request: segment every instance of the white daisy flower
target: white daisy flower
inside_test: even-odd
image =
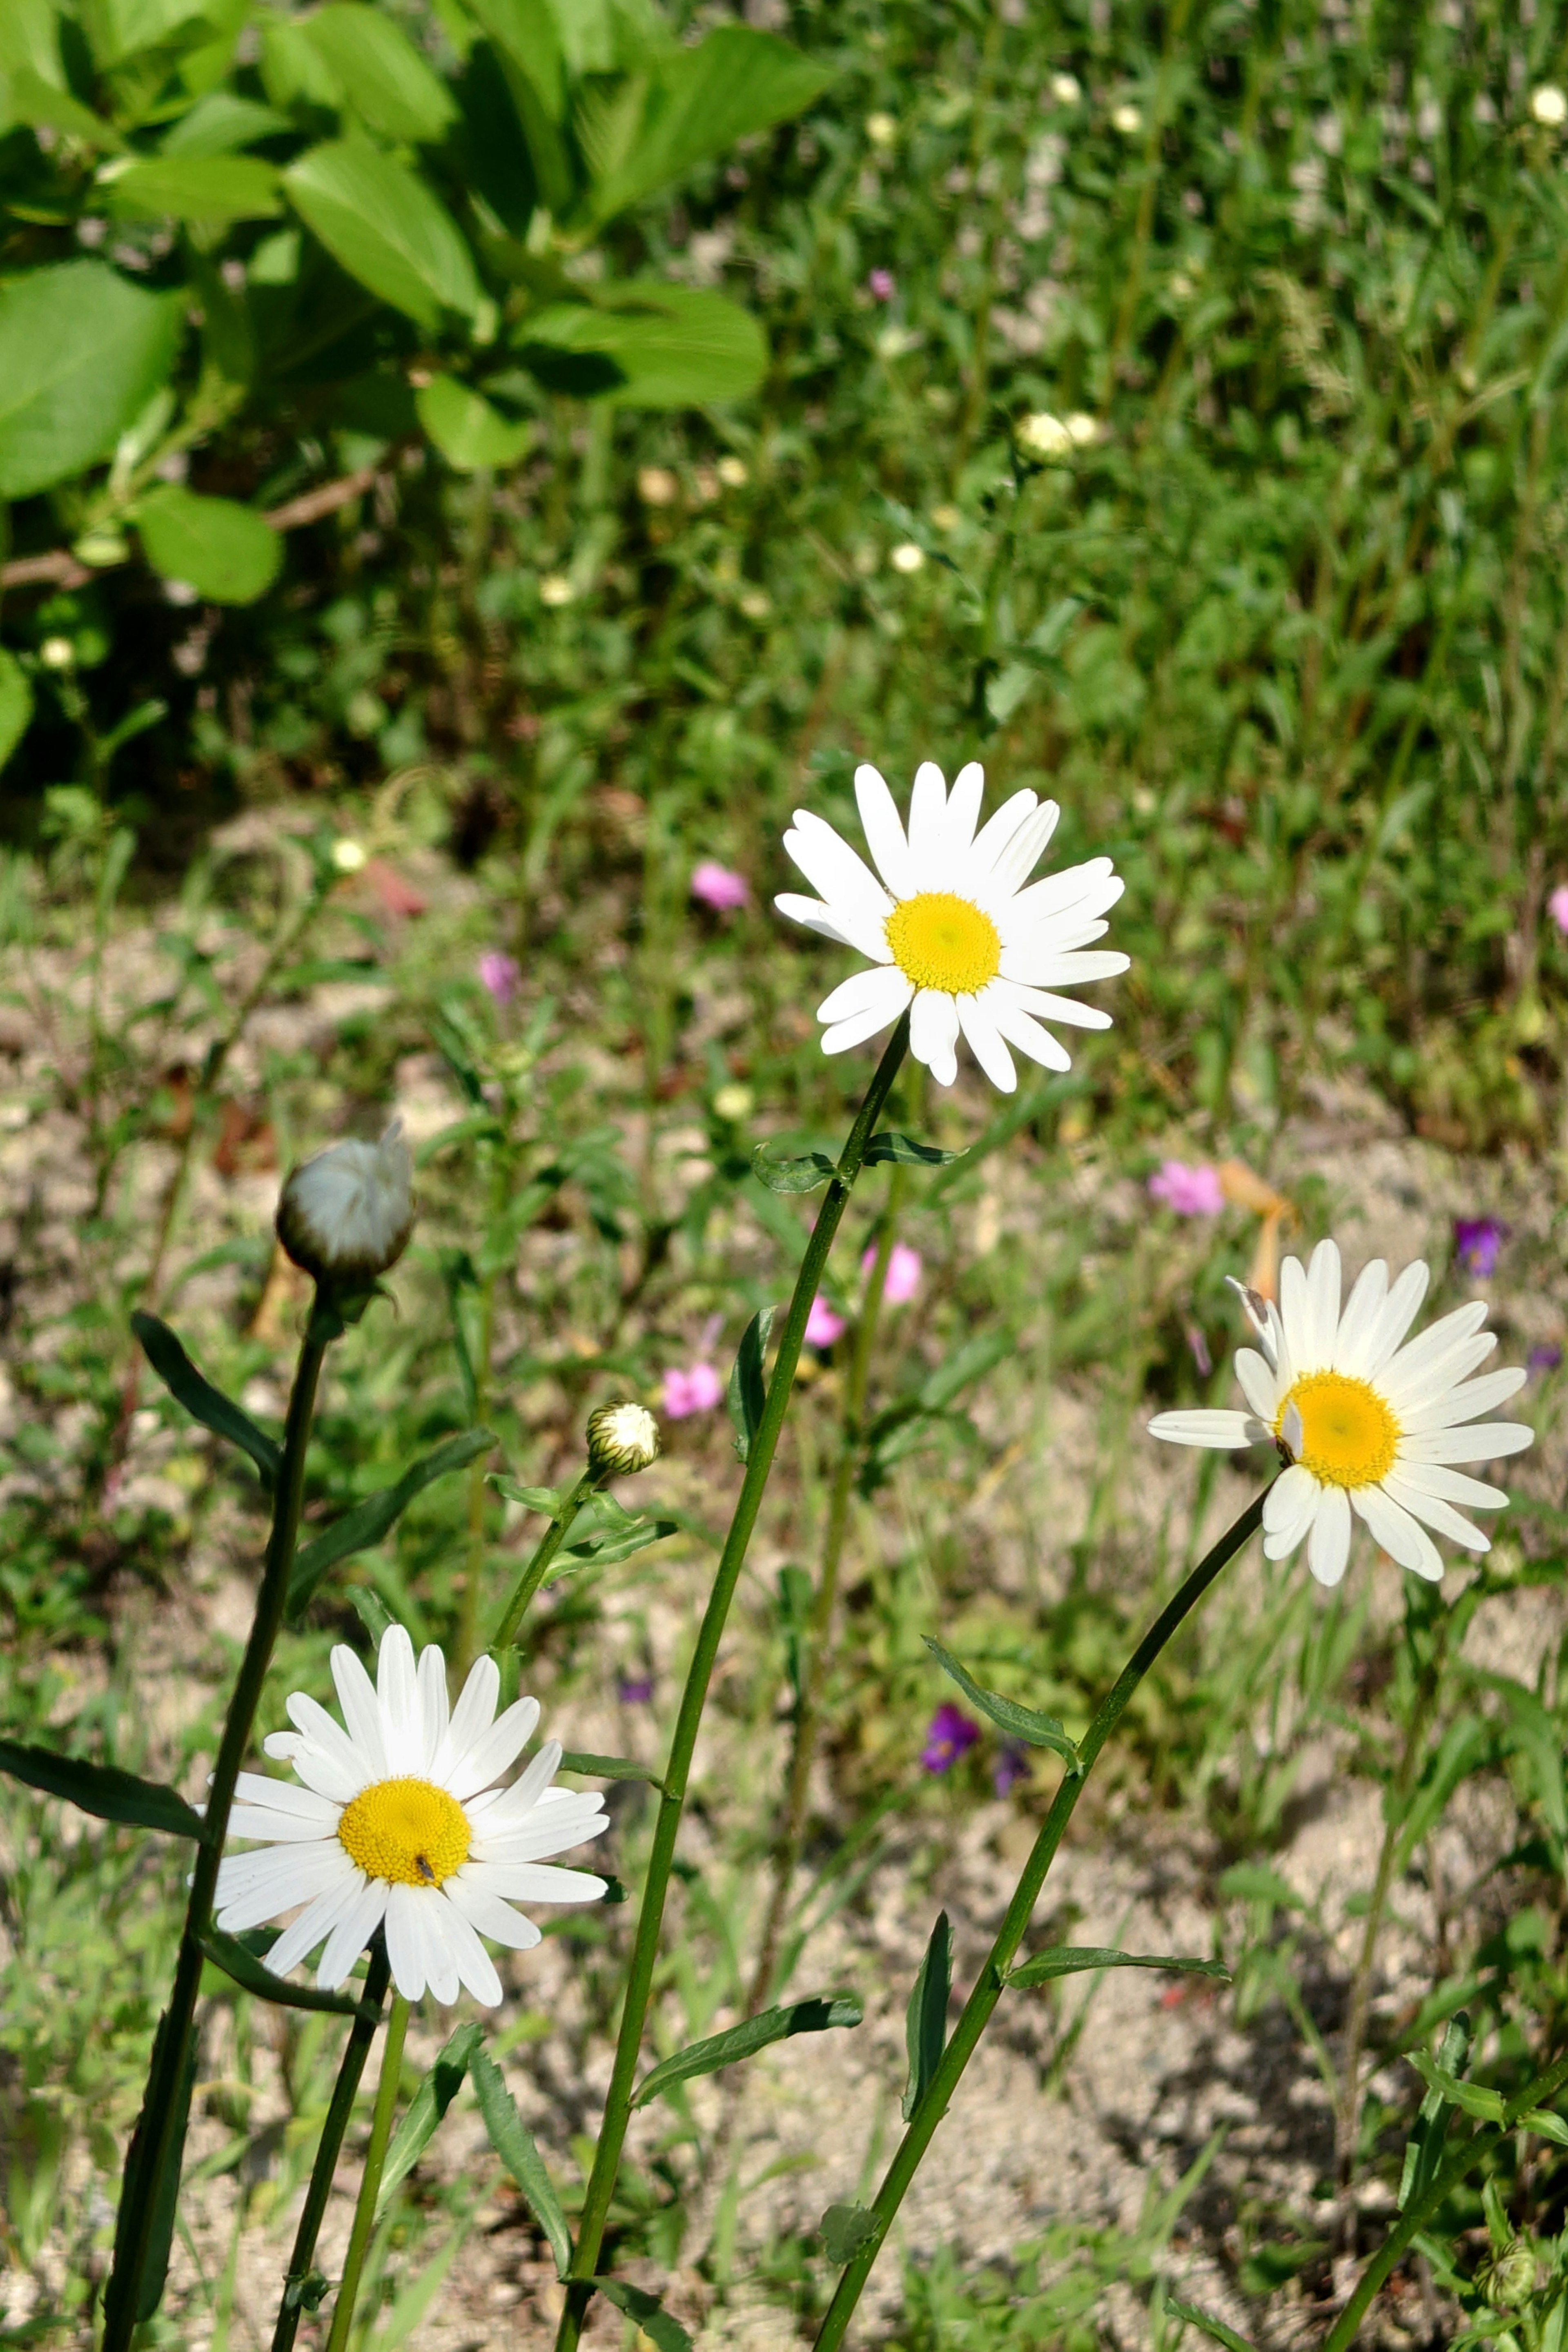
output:
[[[377,1144],[353,1139],[325,1149],[293,1170],[283,1188],[277,1214],[278,1234],[289,1257],[319,1280],[373,1281],[395,1264],[406,1244],[413,1224],[412,1164],[399,1118],[393,1119]]]
[[[533,1733],[541,1713],[536,1699],[522,1697],[496,1718],[500,1670],[489,1656],[476,1662],[455,1708],[448,1710],[444,1655],[432,1644],[416,1660],[409,1634],[395,1625],[383,1634],[375,1686],[352,1649],[334,1647],[330,1662],[347,1730],[311,1697],[296,1692],[286,1704],[296,1730],[270,1735],[266,1753],[290,1761],[300,1784],[241,1773],[230,1834],[267,1843],[264,1850],[224,1856],[217,1884],[217,1926],[236,1934],[304,1904],[266,1958],[268,1968],[283,1977],[325,1939],[316,1979],[324,1989],[341,1987],[374,1928],[384,1924],[391,1974],[401,1995],[451,2003],[464,1985],[480,2004],[498,2005],[502,1985],[479,1937],[523,1950],[539,1943],[542,1932],[512,1902],[581,1903],[603,1896],[607,1882],[586,1872],[552,1866],[544,1860],[600,1834],[608,1825],[601,1796],[550,1786],[563,1749],[549,1740],[510,1787],[493,1786]]]
[[[1489,1511],[1506,1507],[1508,1495],[1450,1465],[1485,1463],[1528,1448],[1535,1433],[1521,1423],[1479,1419],[1515,1394],[1528,1378],[1521,1367],[1469,1379],[1496,1346],[1496,1334],[1481,1331],[1488,1305],[1479,1299],[1460,1307],[1402,1346],[1428,1285],[1428,1268],[1419,1261],[1407,1265],[1391,1286],[1382,1260],[1367,1264],[1342,1309],[1341,1258],[1332,1239],[1319,1244],[1306,1270],[1293,1256],[1281,1266],[1279,1307],[1237,1286],[1263,1350],[1239,1349],[1235,1369],[1250,1411],[1182,1410],[1159,1415],[1149,1424],[1152,1434],[1178,1444],[1231,1449],[1272,1440],[1290,1462],[1268,1496],[1263,1518],[1265,1554],[1284,1559],[1306,1538],[1310,1571],[1324,1586],[1336,1586],[1346,1571],[1353,1512],[1394,1561],[1436,1583],[1444,1567],[1428,1528],[1477,1553],[1489,1550],[1489,1539],[1454,1507]]]
[[[1121,974],[1131,960],[1119,951],[1086,951],[1108,929],[1102,918],[1125,887],[1103,856],[1024,887],[1058,824],[1058,806],[1025,789],[1011,796],[976,834],[984,786],[983,767],[966,764],[947,793],[941,769],[928,761],[916,772],[907,836],[885,779],[869,764],[858,767],[854,780],[862,824],[880,880],[823,818],[798,809],[784,846],[822,898],[785,893],[774,899],[780,912],[870,958],[872,969],[853,974],[818,1006],[825,1053],[847,1051],[910,1013],[910,1050],[942,1086],[956,1079],[956,1044],[961,1031],[986,1076],[1004,1092],[1017,1086],[1010,1045],[1049,1069],[1067,1071],[1071,1057],[1040,1021],[1099,1029],[1110,1026],[1110,1015],[1054,991]]]

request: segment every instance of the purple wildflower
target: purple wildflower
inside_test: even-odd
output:
[[[1503,1243],[1510,1230],[1504,1223],[1492,1217],[1484,1216],[1475,1219],[1456,1218],[1454,1224],[1456,1254],[1461,1265],[1477,1279],[1487,1280],[1495,1273]]]
[[[976,1742],[981,1736],[979,1727],[951,1702],[944,1702],[937,1710],[931,1722],[920,1759],[923,1769],[933,1773],[943,1773]]]
[[[1011,1740],[1003,1743],[993,1771],[994,1787],[998,1797],[1005,1798],[1018,1780],[1028,1777],[1030,1768],[1027,1749],[1021,1744]]]
[[[617,1697],[623,1705],[638,1705],[650,1703],[653,1694],[653,1683],[651,1677],[644,1676],[639,1677],[622,1675],[617,1682]]]
[[[1187,1216],[1214,1216],[1221,1213],[1225,1206],[1225,1197],[1217,1170],[1207,1164],[1192,1165],[1169,1158],[1147,1182],[1151,1196],[1165,1203],[1176,1214]]]
[[[520,967],[512,957],[500,950],[488,950],[479,958],[478,971],[480,981],[498,1006],[504,1006],[511,1002],[517,992],[520,980]]]
[[[890,272],[885,268],[878,268],[870,271],[867,283],[868,289],[875,299],[885,302],[892,299],[896,290],[895,281]]]
[[[1547,1343],[1536,1346],[1529,1351],[1527,1365],[1531,1373],[1542,1373],[1556,1370],[1563,1360],[1562,1348],[1554,1344]]]

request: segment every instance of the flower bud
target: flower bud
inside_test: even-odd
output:
[[[631,1401],[620,1401],[597,1408],[590,1417],[586,1429],[590,1474],[598,1478],[634,1474],[650,1466],[661,1451],[659,1429],[654,1415],[645,1407]]]
[[[367,1287],[395,1263],[407,1244],[414,1220],[411,1160],[397,1118],[393,1120],[377,1144],[351,1139],[328,1148],[295,1168],[283,1188],[277,1216],[277,1234],[289,1255],[320,1283],[343,1287]]]
[[[1501,2249],[1476,2280],[1494,2311],[1514,2311],[1534,2292],[1537,2281],[1537,2263],[1534,2252],[1525,2241],[1517,2237]]]

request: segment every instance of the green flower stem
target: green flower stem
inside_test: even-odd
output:
[[[253,1623],[226,1719],[205,1810],[204,1840],[198,1847],[174,1979],[126,2168],[114,2269],[106,2293],[102,2352],[128,2352],[142,2297],[159,2191],[167,2166],[178,2164],[185,2108],[177,2095],[191,2049],[203,1958],[196,1938],[209,1923],[237,1780],[249,1744],[258,1701],[282,1618],[300,1523],[307,1448],[322,1361],[336,1321],[323,1321],[318,1298],[300,1350],[288,1412],[263,1573]]]
[[[375,2215],[398,2093],[410,2004],[400,1993],[395,1995],[389,2014],[378,2086],[358,2200],[325,2352],[345,2352]]]
[[[513,1641],[525,1612],[539,1590],[579,1509],[601,1482],[590,1469],[584,1472],[563,1500],[517,1582],[502,1613],[489,1647],[496,1650],[504,1649]]]
[[[870,1366],[904,1187],[905,1167],[900,1163],[891,1170],[886,1207],[854,1339],[845,1391],[838,1457],[830,1496],[818,1581],[801,1664],[800,1696],[794,1719],[790,1762],[769,1909],[747,2006],[747,2015],[757,2014],[769,2002],[803,1834],[820,1720],[823,1687],[828,1668],[840,1570],[856,1474],[860,1466]]]
[[[271,2352],[291,2352],[303,2309],[298,2294],[312,2271],[319,2232],[330,2196],[342,2146],[352,2115],[369,2051],[378,2028],[390,1973],[384,1935],[378,1933],[373,1943],[363,1989],[363,2003],[374,2017],[357,2017],[352,2024],[320,2140],[296,2236],[272,2340]]]
[[[468,1475],[468,1562],[453,1666],[455,1684],[460,1688],[476,1654],[487,1558],[487,1473],[485,1457],[480,1455],[470,1465]],[[480,1279],[478,1342],[473,1363],[473,1416],[476,1425],[486,1423],[490,1390],[498,1271],[489,1265]],[[511,1172],[505,1153],[493,1150],[489,1188],[489,1222],[492,1231],[505,1210]]]
[[[631,2097],[653,1982],[666,1899],[690,1769],[709,1686],[731,1604],[762,1502],[791,1396],[805,1329],[829,1252],[873,1131],[908,1047],[909,1019],[901,1017],[873,1076],[807,1242],[784,1324],[761,1418],[751,1443],[744,1477],[689,1665],[663,1782],[630,1966],[612,2078],[583,2210],[557,2343],[558,2352],[574,2352],[590,2300],[629,2119]]]
[[[1078,1759],[1066,1771],[1025,1867],[990,1953],[939,2063],[881,2184],[871,2210],[877,2227],[866,2248],[846,2266],[816,2338],[816,2352],[833,2352],[842,2341],[881,2243],[1005,1989],[1005,1979],[1031,1919],[1037,1898],[1093,1764],[1150,1668],[1205,1591],[1261,1524],[1267,1488],[1247,1508],[1185,1580],[1137,1648],[1098,1710],[1078,1748]]]
[[[1548,2105],[1568,2081],[1568,2055],[1561,2056],[1507,2104],[1501,2122],[1483,2126],[1455,2151],[1426,2193],[1408,2209],[1367,2266],[1323,2345],[1321,2352],[1350,2352],[1374,2295],[1460,2181],[1521,2125],[1533,2109]]]

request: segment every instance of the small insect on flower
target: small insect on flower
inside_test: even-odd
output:
[[[602,1797],[552,1786],[563,1748],[551,1739],[508,1788],[495,1785],[537,1727],[539,1703],[525,1696],[496,1717],[500,1671],[489,1656],[476,1662],[455,1708],[449,1708],[443,1653],[432,1644],[416,1660],[408,1633],[395,1625],[382,1635],[375,1685],[353,1650],[339,1645],[330,1659],[344,1724],[302,1692],[286,1702],[294,1729],[265,1739],[268,1756],[292,1763],[296,1782],[242,1772],[229,1832],[263,1850],[224,1855],[217,1885],[217,1925],[236,1935],[304,1905],[267,1956],[267,1966],[281,1978],[324,1941],[316,1980],[326,1990],[342,1986],[372,1933],[384,1925],[393,1979],[404,1998],[455,2001],[462,1986],[487,2007],[500,2003],[503,1988],[480,1938],[524,1950],[539,1943],[542,1931],[511,1904],[593,1902],[606,1892],[604,1878],[546,1862],[608,1828]]]
[[[940,769],[928,761],[916,772],[907,835],[882,775],[868,764],[855,771],[856,798],[878,876],[824,819],[798,809],[784,846],[822,898],[784,893],[774,901],[781,913],[868,957],[872,967],[847,979],[818,1006],[825,1052],[832,1055],[859,1045],[909,1012],[910,1050],[942,1086],[955,1082],[961,1033],[988,1079],[1008,1093],[1018,1083],[1009,1045],[1050,1069],[1068,1070],[1071,1057],[1042,1022],[1107,1029],[1110,1015],[1057,991],[1125,971],[1130,959],[1117,951],[1087,951],[1107,929],[1103,915],[1123,892],[1108,856],[1097,858],[1024,887],[1058,824],[1058,807],[1026,790],[1014,794],[977,833],[984,771],[973,761],[961,771],[949,795]]]
[[[1265,1556],[1283,1559],[1307,1539],[1309,1570],[1324,1586],[1337,1585],[1346,1572],[1353,1513],[1396,1563],[1436,1583],[1444,1567],[1428,1528],[1477,1553],[1489,1550],[1489,1539],[1454,1507],[1489,1511],[1507,1507],[1508,1495],[1450,1465],[1486,1463],[1529,1447],[1535,1433],[1525,1424],[1478,1419],[1517,1393],[1529,1376],[1522,1366],[1468,1378],[1493,1350],[1497,1335],[1481,1330],[1488,1304],[1475,1300],[1442,1318],[1414,1340],[1405,1340],[1428,1285],[1428,1268],[1419,1261],[1406,1266],[1392,1285],[1383,1260],[1366,1265],[1342,1309],[1341,1258],[1333,1240],[1324,1240],[1306,1269],[1292,1256],[1280,1268],[1279,1306],[1237,1285],[1262,1350],[1239,1349],[1235,1369],[1249,1411],[1192,1410],[1162,1413],[1150,1423],[1151,1433],[1173,1443],[1228,1450],[1271,1441],[1289,1465],[1268,1493],[1263,1517]]]
[[[590,1416],[587,1427],[589,1469],[597,1478],[633,1475],[650,1467],[661,1451],[659,1426],[653,1413],[636,1402],[623,1401],[601,1406]]]
[[[295,1168],[284,1185],[277,1214],[277,1234],[288,1255],[321,1283],[370,1285],[402,1255],[413,1227],[412,1165],[399,1119],[395,1118],[377,1144],[353,1139],[331,1146]]]

